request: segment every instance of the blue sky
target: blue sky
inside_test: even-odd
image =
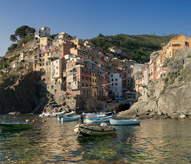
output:
[[[191,0],[186,0],[182,1],[178,0],[0,0],[0,56],[4,56],[7,49],[12,43],[9,39],[9,36],[19,27],[23,25],[27,25],[37,29],[45,25],[51,27],[51,34],[56,33],[65,32],[69,34],[77,36],[77,38],[88,39],[95,37],[100,33],[107,35],[113,35],[122,33],[125,34],[154,34],[159,35],[176,33],[177,34],[191,35]]]

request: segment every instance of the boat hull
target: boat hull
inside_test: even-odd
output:
[[[0,128],[3,129],[8,129],[12,130],[25,129],[33,127],[32,126],[32,124],[31,123],[19,122],[13,122],[9,123],[0,123]]]
[[[108,126],[103,127],[99,126],[92,126],[84,124],[79,124],[81,125],[76,126],[74,130],[75,133],[85,135],[103,135],[114,134],[116,133],[116,129],[114,127]]]
[[[58,121],[63,122],[68,122],[75,121],[79,120],[80,116],[75,116],[71,117],[58,117]]]
[[[107,117],[103,117],[89,118],[84,118],[83,122],[86,124],[98,123],[109,122],[109,119],[113,117],[111,116],[105,116]]]
[[[139,120],[132,119],[124,120],[109,119],[111,125],[115,126],[119,126],[134,125],[139,125],[141,121]]]

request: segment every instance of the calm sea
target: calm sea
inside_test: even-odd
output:
[[[143,120],[140,126],[135,126],[117,127],[117,134],[112,136],[82,137],[78,137],[74,134],[73,129],[77,122],[59,123],[56,118],[47,118],[45,123],[41,122],[44,120],[36,115],[20,115],[15,118],[12,116],[4,115],[0,115],[0,121],[25,121],[27,118],[31,120],[36,117],[38,119],[34,124],[33,128],[21,131],[0,131],[0,163],[16,163],[20,164],[25,163],[29,164],[48,163],[63,163],[102,164],[110,163],[114,164],[133,163],[177,163],[177,164],[184,163],[191,163],[191,120]]]

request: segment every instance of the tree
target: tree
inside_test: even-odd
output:
[[[27,34],[25,30],[30,27],[29,26],[25,25],[23,26],[22,26],[16,29],[15,34],[15,36],[17,36],[21,39],[25,37]]]
[[[104,35],[100,33],[98,36],[99,37],[104,37]]]
[[[17,41],[17,37],[15,35],[11,35],[10,38],[11,41],[16,42]]]
[[[35,29],[31,27],[29,27],[25,29],[26,34],[29,35],[33,35],[35,33]]]

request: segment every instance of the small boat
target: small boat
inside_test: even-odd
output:
[[[43,113],[38,116],[40,117],[52,117],[63,116],[67,113],[64,111],[60,112],[56,112],[48,113],[43,112]]]
[[[130,125],[139,125],[141,121],[142,120],[130,119],[109,119],[111,125],[121,126]]]
[[[73,116],[77,113],[74,111],[70,111],[72,112],[66,113],[63,115],[69,117],[72,116]]]
[[[26,129],[32,127],[32,124],[31,123],[23,122],[6,122],[8,123],[1,122],[0,124],[0,128],[3,129],[17,130],[22,129]]]
[[[79,120],[80,116],[78,114],[77,116],[65,117],[58,117],[58,121],[63,122],[68,122],[75,121]]]
[[[91,118],[104,117],[109,116],[114,114],[111,112],[101,112],[99,113],[85,113],[85,118]]]
[[[83,123],[88,124],[96,123],[109,122],[109,119],[113,117],[112,115],[108,116],[102,117],[88,118],[84,118],[83,120]]]
[[[74,131],[76,134],[89,135],[103,135],[114,134],[116,133],[116,129],[114,127],[108,126],[96,126],[84,124],[77,124],[79,125],[75,126]]]

